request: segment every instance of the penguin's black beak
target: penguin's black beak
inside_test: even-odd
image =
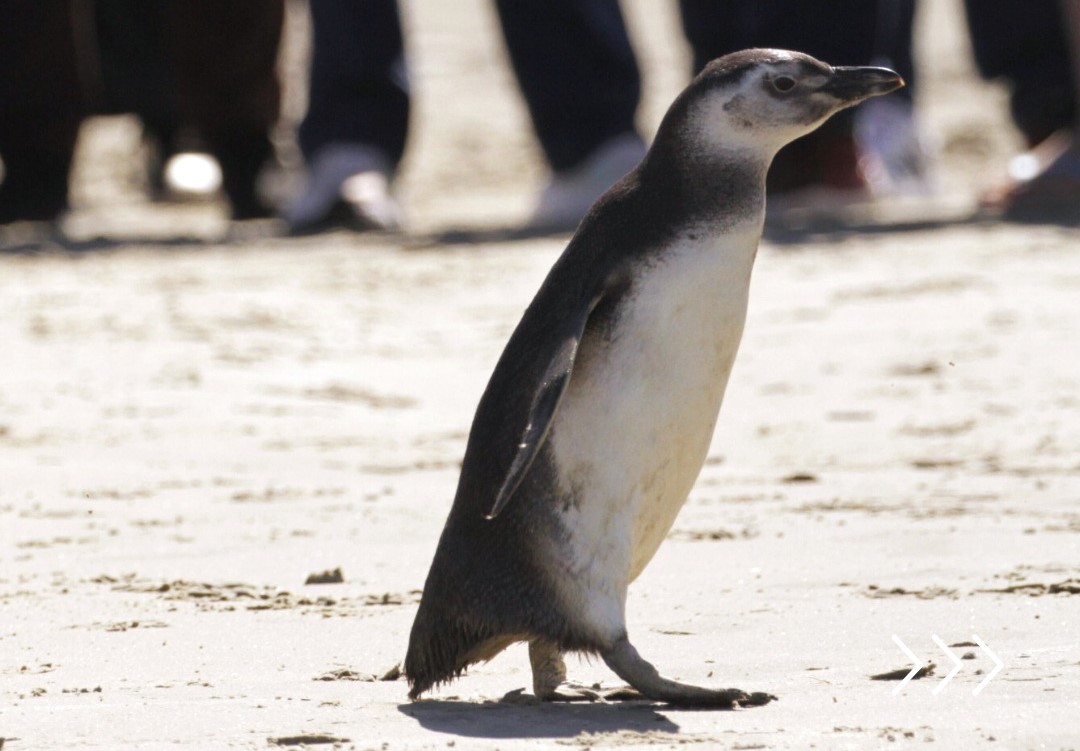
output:
[[[890,69],[879,67],[834,67],[829,79],[820,90],[846,103],[854,104],[867,98],[888,93],[903,87],[905,83],[902,77]]]

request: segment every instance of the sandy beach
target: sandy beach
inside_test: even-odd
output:
[[[485,231],[522,220],[544,171],[486,3],[472,0],[451,11],[414,0],[405,5],[417,96],[415,127],[400,187],[412,233],[398,238],[345,233],[286,239],[260,228],[230,232],[217,205],[149,205],[130,182],[131,122],[119,117],[87,123],[65,243],[7,234],[0,262],[0,738],[2,750],[179,748],[532,749],[699,746],[732,749],[1077,749],[1080,735],[1080,231],[969,218],[977,191],[998,177],[1016,145],[1003,90],[975,79],[956,2],[922,3],[918,114],[937,145],[941,196],[926,220],[767,237],[758,255],[745,334],[706,465],[669,538],[629,594],[629,632],[642,653],[673,678],[775,693],[779,702],[737,712],[693,711],[644,702],[545,705],[531,701],[527,650],[519,645],[414,704],[398,671],[428,565],[453,494],[473,410],[502,346],[567,238],[509,240]],[[685,81],[688,56],[671,6],[639,0],[626,4],[647,77],[640,122],[649,133]],[[904,685],[870,676],[913,667],[893,637],[936,670]],[[601,661],[570,660],[574,680],[617,684]],[[342,582],[305,584],[310,576],[338,569]]]

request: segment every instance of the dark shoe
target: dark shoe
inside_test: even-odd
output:
[[[239,220],[267,218],[273,216],[273,209],[263,201],[257,188],[259,174],[273,155],[273,149],[266,132],[251,134],[238,134],[212,144],[213,152],[221,168],[223,189],[231,204],[232,219]]]
[[[22,221],[54,221],[67,209],[68,177],[69,161],[36,154],[6,155],[4,167],[5,171],[3,181],[0,185],[0,224]]]

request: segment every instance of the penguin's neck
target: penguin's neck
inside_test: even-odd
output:
[[[765,207],[765,179],[773,154],[738,148],[686,148],[689,144],[669,144],[656,143],[643,163],[641,171],[641,186],[647,192],[658,197],[680,215],[685,223],[713,225],[719,229],[727,229],[742,225],[759,225],[763,222]]]

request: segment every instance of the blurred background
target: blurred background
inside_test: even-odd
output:
[[[277,218],[279,224],[262,231],[273,234],[311,228],[288,215],[312,177],[296,137],[308,109],[312,55],[312,16],[307,0],[278,3],[189,3],[70,0],[35,3],[3,0],[7,37],[3,95],[5,189],[0,194],[0,215],[7,223],[3,238],[18,244],[11,223],[25,219],[54,220],[65,238],[221,237],[230,219]],[[410,100],[405,151],[374,171],[386,177],[394,215],[373,228],[428,233],[451,227],[520,227],[567,232],[598,191],[580,197],[570,216],[541,227],[536,224],[562,174],[537,137],[536,114],[517,54],[518,77],[506,51],[514,30],[490,0],[460,0],[452,14],[417,0],[400,2],[400,85]],[[1040,170],[1031,135],[1016,127],[1017,82],[984,58],[980,77],[971,42],[978,19],[965,14],[962,0],[880,3],[876,22],[893,36],[906,21],[896,8],[914,8],[911,45],[913,110],[904,99],[887,98],[883,110],[861,110],[854,129],[861,151],[864,194],[776,196],[772,212],[875,206],[871,222],[952,221],[980,214],[1019,178],[1027,179]],[[694,19],[692,3],[627,0],[620,5],[642,78],[635,128],[647,142],[671,100],[687,82],[696,64],[688,38],[709,19]],[[24,170],[10,144],[50,129],[52,117],[75,125],[47,138],[74,142],[69,172],[61,159],[30,159],[35,180],[45,173],[68,174],[67,207],[55,206],[56,185],[40,210],[17,207],[26,192],[12,187]],[[858,28],[845,26],[845,3],[800,4],[831,23],[841,49],[857,40]],[[767,19],[748,31],[743,27],[768,11],[729,11],[742,25],[742,40],[770,39]],[[902,170],[904,158],[918,161],[912,180],[893,179],[865,158]],[[377,28],[363,20],[388,3],[358,3],[361,28]],[[312,228],[371,229],[373,223],[327,222]],[[905,60],[838,60],[835,64],[879,62],[904,69]],[[35,83],[43,101],[27,101],[27,84]],[[1012,20],[1039,15],[1026,5]],[[1048,13],[1059,13],[1056,0],[1042,0]],[[1011,30],[983,29],[985,39]],[[622,160],[631,165],[639,155],[632,150]],[[805,157],[788,172],[805,171]],[[895,53],[896,40],[880,46]],[[625,170],[616,157],[615,175]]]

